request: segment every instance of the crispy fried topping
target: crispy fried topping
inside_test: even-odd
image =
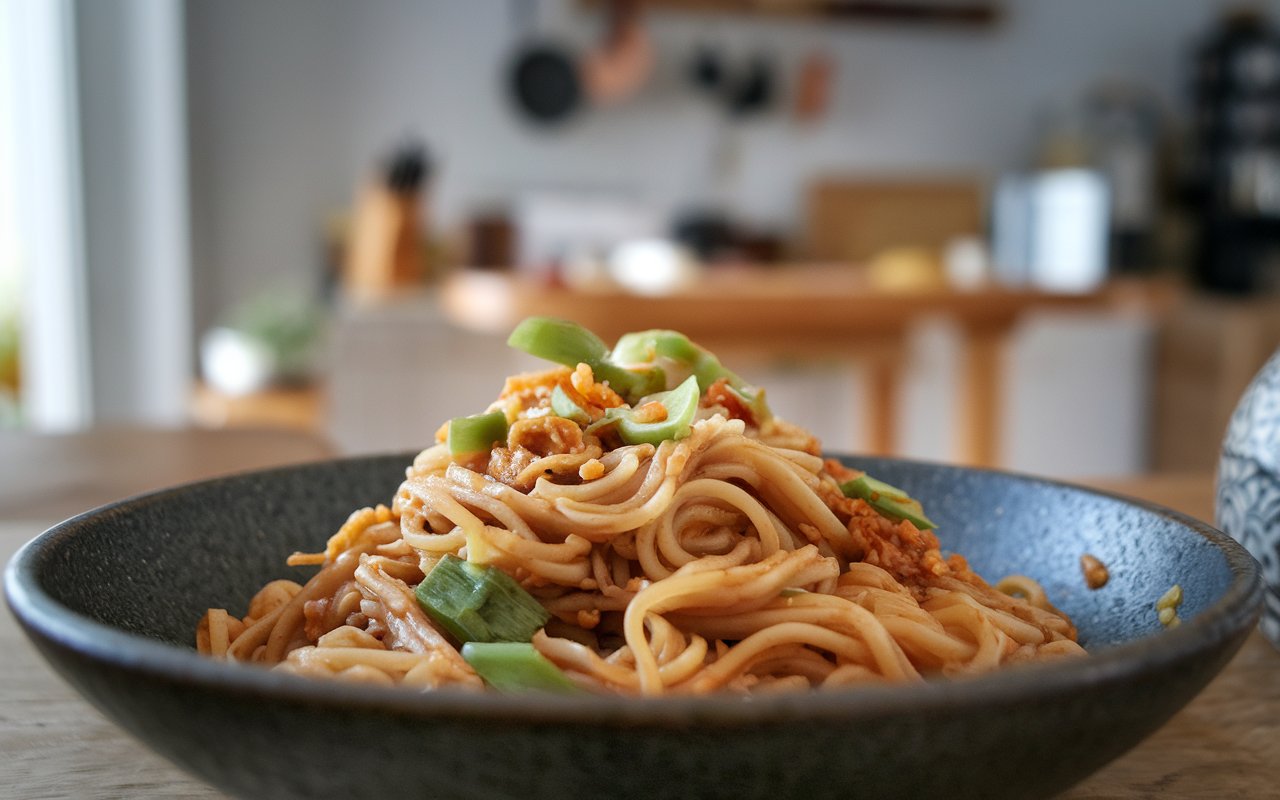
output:
[[[751,410],[730,387],[726,378],[719,378],[707,390],[702,400],[702,407],[719,406],[724,409],[729,419],[740,419],[750,426],[758,426],[758,422]]]
[[[546,416],[518,420],[511,425],[507,442],[508,448],[516,449],[523,448],[539,456],[581,452],[584,447],[582,428],[575,422],[557,416]]]

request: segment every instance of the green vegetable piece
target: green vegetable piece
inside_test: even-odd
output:
[[[612,359],[617,363],[625,365],[640,365],[649,364],[659,357],[665,357],[682,363],[691,365],[703,355],[709,355],[705,350],[694,344],[683,334],[676,331],[656,329],[630,333],[619,338],[612,352]]]
[[[862,498],[884,515],[895,520],[907,519],[920,530],[934,529],[936,526],[924,513],[922,505],[902,490],[865,475],[840,485],[841,490],[845,496]]]
[[[503,692],[538,691],[561,693],[572,693],[580,691],[559,668],[543,656],[530,643],[484,643],[472,642],[464,645],[461,651],[462,658],[492,687]]]
[[[647,402],[659,402],[667,409],[667,419],[655,422],[639,422],[634,419],[634,409],[620,409],[618,415],[618,433],[626,444],[638,444],[647,443],[656,445],[667,439],[680,439],[689,435],[700,397],[699,385],[695,377],[691,376],[678,387],[670,391],[653,395]]]
[[[455,418],[450,421],[448,431],[448,444],[451,455],[456,457],[488,452],[495,442],[505,442],[508,434],[508,424],[505,414],[499,410],[491,413]]]
[[[543,359],[570,366],[583,362],[593,366],[608,359],[608,348],[602,340],[589,330],[573,322],[549,317],[531,317],[522,321],[509,336],[508,345]]]
[[[550,613],[512,578],[496,567],[472,564],[453,555],[446,555],[415,589],[416,599],[433,620],[461,642],[527,642],[550,618]]]
[[[717,380],[725,379],[729,388],[751,411],[759,422],[772,416],[761,390],[748,384],[734,372],[723,366],[715,355],[691,341],[684,334],[670,330],[655,329],[625,334],[617,342],[611,356],[615,362],[628,365],[650,365],[661,359],[673,361],[696,377],[702,394]]]
[[[590,420],[588,413],[568,396],[558,384],[553,390],[551,396],[551,406],[554,413],[558,416],[585,426]]]
[[[608,348],[600,338],[577,323],[548,317],[530,317],[521,322],[513,331],[508,340],[508,345],[538,357],[571,367],[583,362],[591,367],[597,380],[608,382],[611,387],[625,398],[632,400],[665,387],[665,378],[660,369],[654,368],[631,370],[619,366],[610,359]]]
[[[731,378],[728,384],[729,391],[737,397],[746,407],[752,411],[753,416],[757,422],[762,422],[772,417],[772,413],[766,401],[763,388],[746,385],[745,383],[736,386]]]

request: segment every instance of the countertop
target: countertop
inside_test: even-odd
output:
[[[853,341],[861,345],[878,338],[891,339],[928,317],[945,317],[966,330],[1004,331],[1031,313],[1049,311],[1125,313],[1159,313],[1180,294],[1176,285],[1151,281],[1117,281],[1087,292],[1052,292],[1033,288],[987,285],[966,291],[939,287],[895,291],[875,288],[860,271],[839,263],[772,267],[725,267],[710,271],[694,283],[666,293],[645,295],[628,292],[617,287],[573,288],[523,275],[481,270],[458,270],[441,287],[440,302],[448,318],[464,329],[504,335],[527,316],[543,315],[575,320],[610,343],[623,333],[657,327],[679,330],[717,353],[744,347],[801,347],[810,352],[846,352]]]
[[[135,492],[233,471],[329,456],[326,445],[302,434],[243,431],[181,431],[160,433],[134,430],[61,437],[0,435],[0,559],[6,561],[21,544],[61,517]],[[7,613],[0,616],[0,782],[0,797],[25,798],[214,798],[223,797],[154,754],[102,717],[47,668]],[[1061,797],[1066,798],[1252,798],[1280,796],[1280,655],[1255,632],[1227,668],[1191,703],[1143,743]],[[1212,517],[1213,485],[1210,474],[1150,476],[1126,481],[1099,481],[1093,485],[1167,505],[1203,519]]]

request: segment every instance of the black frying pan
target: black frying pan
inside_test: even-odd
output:
[[[583,92],[577,61],[568,50],[553,42],[535,40],[527,43],[519,49],[512,60],[509,72],[510,90],[516,106],[528,119],[543,124],[558,123],[571,117],[582,105]]]
[[[537,4],[528,0],[514,0],[511,9],[516,26],[523,32],[524,40],[516,49],[508,67],[507,74],[510,95],[518,111],[526,118],[536,123],[547,125],[562,122],[571,117],[583,104],[584,93],[577,55],[569,48],[555,41],[536,34]]]

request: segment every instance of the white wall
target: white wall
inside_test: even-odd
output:
[[[93,409],[96,422],[141,422],[176,425],[186,422],[192,370],[192,315],[182,6],[165,0],[114,0],[100,3],[80,3],[76,8],[76,49],[83,191],[84,244]]]
[[[357,3],[328,0],[199,0],[187,5],[197,325],[202,328],[230,304],[263,286],[313,286],[320,258],[319,233],[327,217],[345,207],[374,158],[405,133],[423,134],[443,160],[435,200],[436,218],[448,225],[477,206],[537,186],[616,188],[669,209],[707,189],[708,163],[719,126],[718,115],[682,86],[679,72],[695,42],[707,41],[745,53],[765,47],[790,71],[814,47],[824,47],[838,62],[834,106],[828,121],[808,129],[781,118],[758,120],[740,128],[742,170],[729,198],[743,216],[764,223],[793,221],[805,183],[820,172],[995,171],[1023,164],[1030,150],[1037,114],[1101,78],[1120,78],[1148,85],[1170,107],[1181,103],[1189,44],[1206,28],[1220,3],[1207,0],[1008,0],[1006,21],[992,30],[917,29],[901,26],[756,21],[730,17],[660,16],[651,19],[661,67],[647,93],[625,107],[589,114],[560,132],[532,131],[511,114],[502,91],[502,66],[522,33],[508,0],[373,0]],[[572,13],[573,0],[539,1],[538,31],[589,43],[597,22]]]
[[[79,116],[76,103],[75,12],[69,0],[17,0],[0,5],[0,147],[6,150],[0,164],[6,219],[0,234],[8,237],[0,245],[9,273],[6,290],[20,283],[22,368],[22,422],[40,430],[69,430],[85,425],[93,418],[84,262]],[[15,304],[13,297],[5,297],[2,304]]]

